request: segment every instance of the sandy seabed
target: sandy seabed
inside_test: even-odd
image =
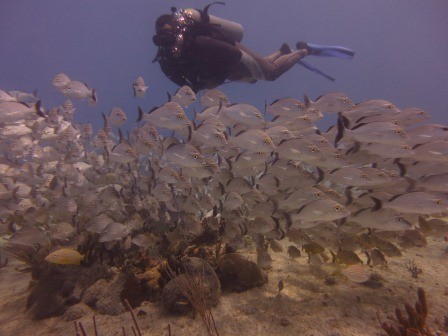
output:
[[[240,293],[223,293],[220,304],[212,310],[220,336],[233,335],[298,335],[309,336],[384,335],[377,319],[378,310],[384,322],[394,315],[394,310],[407,302],[413,305],[417,299],[417,287],[424,287],[430,311],[426,322],[437,335],[448,335],[444,321],[445,316],[448,316],[448,244],[441,239],[428,238],[428,245],[423,247],[415,247],[402,250],[403,257],[388,258],[388,268],[375,267],[371,270],[382,277],[380,288],[373,288],[350,282],[342,276],[336,276],[336,284],[328,286],[325,282],[325,272],[332,268],[328,265],[322,268],[309,265],[305,256],[293,260],[284,252],[277,253],[271,252],[273,260],[272,269],[268,271],[269,280],[267,285]],[[26,311],[26,302],[30,277],[15,270],[18,262],[13,262],[5,268],[0,269],[0,336],[32,336],[76,335],[74,322],[65,321],[60,316],[39,321],[31,319]],[[175,316],[166,315],[156,303],[144,302],[135,312],[142,310],[146,315],[136,317],[143,335],[155,335],[168,336],[168,324],[170,324],[172,336],[208,335],[199,315]],[[95,314],[99,336],[123,335],[122,327],[126,328],[126,335],[131,335],[132,317],[128,312],[117,316]],[[88,335],[94,335],[92,318],[94,310],[79,320],[84,326]],[[405,265],[409,260],[413,260],[423,271],[414,279]],[[256,258],[255,251],[248,249],[240,252],[253,259]],[[282,279],[284,283],[284,289],[278,294],[278,283]],[[289,244],[285,238],[282,242],[285,249]]]

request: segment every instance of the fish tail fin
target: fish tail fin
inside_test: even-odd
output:
[[[108,126],[107,123],[108,125],[108,121],[106,115],[105,116],[104,112],[102,112],[102,115],[104,123],[104,128]]]
[[[46,116],[44,112],[41,104],[41,100],[40,99],[36,102],[35,106],[35,110],[37,114],[41,117],[46,118]]]
[[[315,44],[308,43],[301,41],[296,44],[296,48],[299,50],[302,49],[306,49],[309,55],[315,56],[326,57],[334,57],[344,59],[350,59],[354,57],[355,52],[345,47],[339,46],[327,46]]]
[[[136,122],[140,122],[142,120],[144,113],[140,106],[138,106],[138,117],[136,121]]]
[[[347,130],[346,126],[347,120],[348,122],[347,118],[339,114],[337,122],[337,125],[338,131],[335,138],[335,147],[337,147],[338,142],[343,138]]]
[[[97,96],[96,91],[93,87],[91,91],[91,96],[89,100],[89,104],[90,106],[94,106],[97,102]]]
[[[306,108],[310,108],[313,102],[305,93],[303,96],[304,97],[304,101]]]

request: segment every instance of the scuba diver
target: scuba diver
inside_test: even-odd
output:
[[[298,42],[294,51],[285,43],[279,49],[269,56],[263,57],[245,47],[240,43],[243,36],[243,29],[240,24],[213,16],[208,14],[209,7],[214,4],[225,4],[221,2],[215,2],[206,6],[203,10],[171,8],[172,14],[166,14],[159,17],[156,22],[156,33],[153,37],[153,42],[159,49],[153,62],[158,61],[164,74],[172,81],[180,86],[188,85],[196,92],[205,89],[211,89],[230,81],[254,83],[258,80],[274,81],[297,63],[333,81],[335,80],[302,59],[307,56],[328,56],[349,59],[353,57],[354,52],[346,48],[337,46],[323,46],[302,42]]]

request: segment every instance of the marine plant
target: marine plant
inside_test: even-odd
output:
[[[1,253],[0,255],[0,268],[6,267],[9,261],[9,260],[6,256],[2,262]]]
[[[435,335],[430,328],[426,326],[426,319],[428,315],[428,305],[423,288],[419,287],[417,291],[418,297],[418,301],[416,302],[414,307],[407,303],[403,306],[408,316],[405,317],[402,310],[397,307],[395,310],[396,319],[395,326],[387,322],[382,322],[378,311],[377,313],[377,317],[381,326],[388,336],[433,336]]]
[[[419,274],[423,273],[423,270],[417,266],[414,260],[408,260],[406,263],[406,267],[409,271],[410,272],[412,277],[415,278],[417,278]]]
[[[210,306],[206,298],[205,281],[205,274],[190,274],[187,269],[185,274],[181,277],[177,275],[167,263],[164,263],[165,270],[175,282],[182,294],[187,299],[194,309],[200,316],[206,328],[207,334],[210,336],[219,336],[219,335]]]
[[[125,305],[127,309],[130,313],[132,317],[134,325],[131,328],[132,331],[134,336],[142,336],[142,334],[136,318],[130,305],[128,301],[124,300]],[[78,321],[74,321],[75,330],[76,336],[88,336],[83,324],[82,323]],[[92,317],[93,321],[94,335],[99,336],[98,328],[96,322],[95,316]],[[126,330],[124,326],[123,325],[122,330],[123,336],[126,336]]]

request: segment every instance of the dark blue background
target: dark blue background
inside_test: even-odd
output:
[[[447,124],[448,100],[448,19],[448,1],[398,0],[364,0],[304,1],[230,0],[224,6],[216,5],[211,8],[210,13],[243,24],[245,31],[243,43],[261,54],[270,54],[286,41],[293,47],[298,40],[324,44],[336,44],[346,46],[357,52],[353,60],[307,58],[311,63],[338,79],[333,83],[299,66],[294,68],[275,82],[260,82],[254,85],[239,83],[225,85],[219,88],[229,96],[232,102],[249,102],[262,109],[264,102],[287,96],[299,98],[305,93],[313,99],[326,92],[342,91],[355,101],[378,98],[389,100],[401,108],[414,106],[423,108],[433,116],[432,122]],[[71,1],[55,0],[3,0],[0,12],[0,88],[4,90],[37,90],[46,107],[61,104],[65,99],[49,85],[54,75],[62,71],[72,78],[85,82],[98,91],[99,103],[93,108],[82,102],[75,102],[77,109],[76,120],[80,122],[92,122],[96,128],[101,124],[101,112],[108,113],[112,106],[122,107],[129,117],[128,127],[136,119],[138,103],[146,110],[166,101],[166,91],[174,92],[176,88],[162,73],[157,63],[150,63],[157,52],[152,40],[156,17],[169,12],[171,6],[202,8],[210,1],[86,0]],[[139,74],[143,76],[149,88],[145,100],[133,99],[132,83]]]

